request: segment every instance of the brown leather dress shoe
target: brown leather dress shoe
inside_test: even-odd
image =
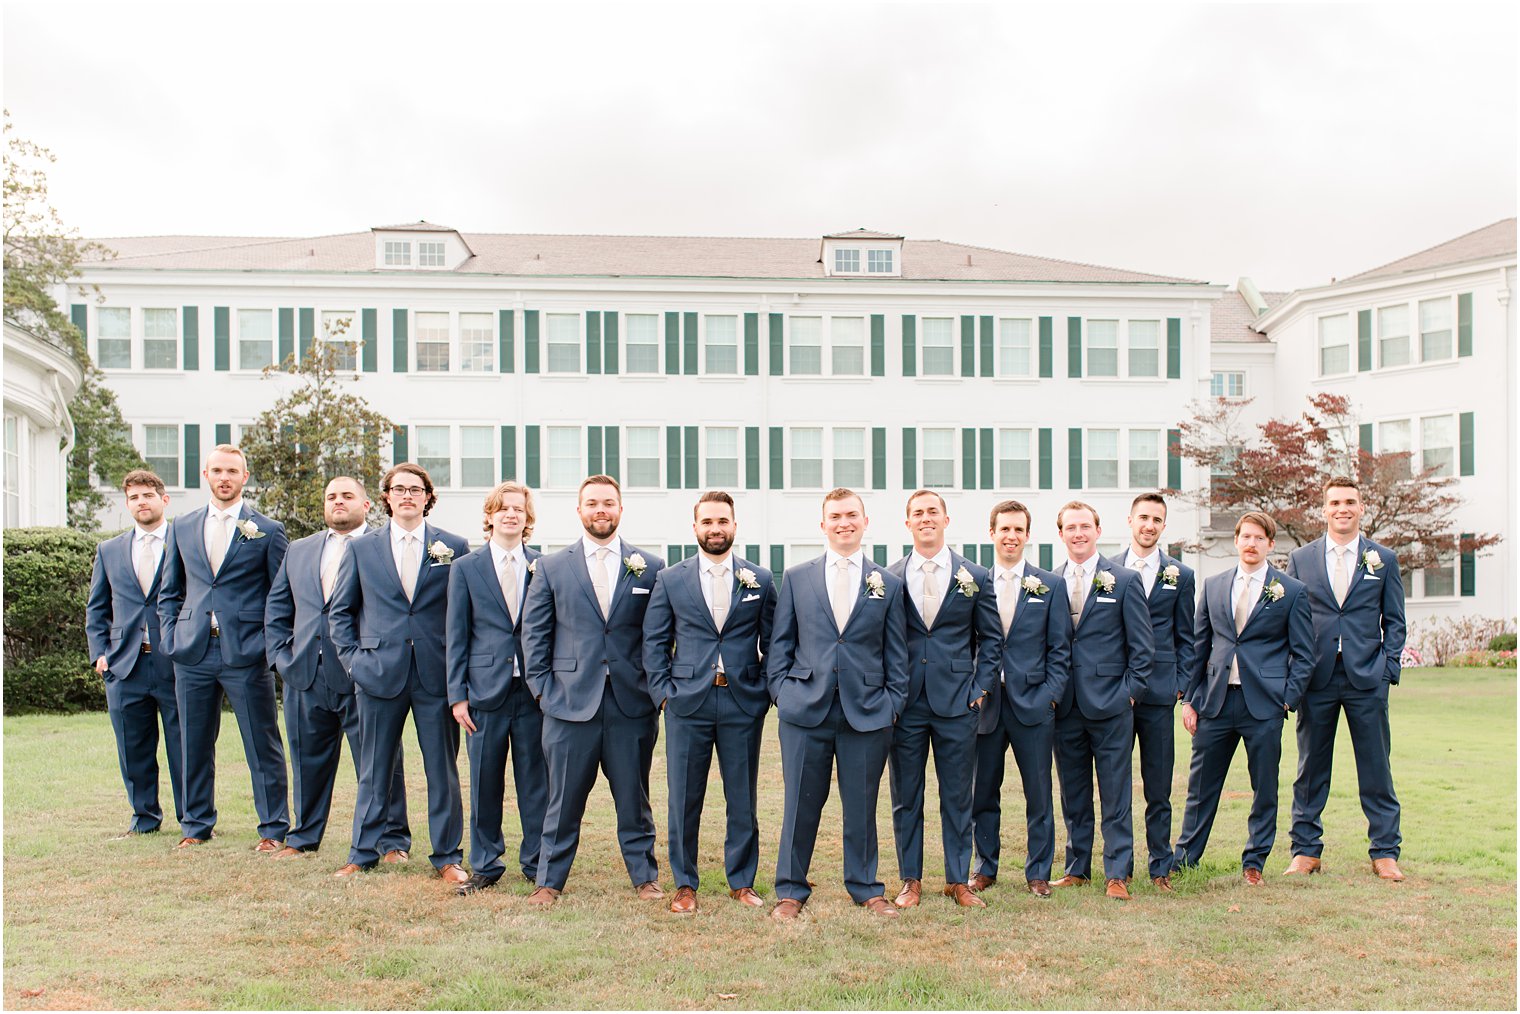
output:
[[[278,852],[282,847],[281,843],[273,839],[267,838],[261,838],[259,842],[254,846],[254,850],[261,853],[266,853],[270,854]]]
[[[663,899],[664,893],[658,882],[653,881],[638,885],[636,889],[638,899],[642,901],[649,901]]]
[[[1109,878],[1106,882],[1105,896],[1115,900],[1130,900],[1130,895],[1127,887],[1123,879],[1117,878]]]
[[[1284,875],[1309,875],[1320,873],[1322,869],[1322,862],[1320,858],[1303,855],[1294,855],[1288,868],[1284,871]]]
[[[996,878],[978,873],[970,877],[969,886],[973,891],[980,892],[996,884]]]
[[[865,900],[862,905],[866,910],[875,915],[890,918],[896,918],[899,913],[897,908],[886,900],[884,896],[879,896]]]
[[[277,859],[287,859],[300,857],[305,854],[302,850],[289,846],[285,846],[273,854],[272,858]]]
[[[678,888],[669,906],[669,911],[674,914],[687,915],[695,913],[698,907],[696,893],[693,888],[683,886]]]
[[[917,879],[906,879],[901,889],[893,903],[896,907],[905,909],[918,906],[921,899],[921,881]]]
[[[351,863],[347,863],[332,874],[336,878],[347,878],[365,871],[364,867]]]
[[[527,904],[537,907],[546,908],[552,907],[558,900],[562,892],[558,889],[545,886],[539,886],[528,897]]]
[[[770,914],[770,918],[779,922],[791,922],[796,920],[799,916],[804,904],[801,900],[785,898],[777,901]]]
[[[1090,882],[1090,878],[1086,877],[1079,877],[1068,874],[1050,883],[1053,888],[1076,887],[1086,886]]]
[[[470,879],[469,875],[459,863],[448,863],[438,869],[438,875],[448,883],[455,885],[463,884]]]
[[[732,899],[746,905],[754,907],[763,907],[765,903],[761,897],[750,887],[730,890],[729,895]]]
[[[1164,893],[1174,893],[1174,889],[1168,874],[1157,877],[1152,877],[1151,882],[1156,889]]]
[[[1260,870],[1255,868],[1247,867],[1243,869],[1242,876],[1244,882],[1250,886],[1261,886],[1264,882],[1262,874]]]
[[[1372,865],[1373,872],[1381,879],[1398,882],[1404,880],[1405,876],[1399,868],[1396,860],[1390,857],[1386,857],[1373,860]]]
[[[1026,887],[1029,893],[1033,894],[1038,897],[1047,898],[1052,895],[1052,887],[1049,881],[1038,879],[1026,881]]]
[[[174,848],[179,849],[183,849],[205,844],[207,843],[208,839],[203,839],[191,837],[183,837]]]
[[[405,863],[409,861],[409,851],[400,849],[394,849],[387,852],[382,856],[381,861],[387,863],[394,864]]]
[[[987,907],[987,903],[979,897],[971,889],[968,884],[960,883],[946,885],[943,890],[944,895],[951,898],[961,907]]]

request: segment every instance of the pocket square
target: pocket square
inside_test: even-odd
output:
[[[1110,597],[1099,596],[1095,599],[1097,603],[1112,603],[1116,602],[1116,598]]]
[[[630,594],[637,595],[646,595],[650,594],[650,589],[637,587],[635,587],[630,589]]]
[[[756,593],[754,594],[746,595],[741,599],[741,603],[753,601],[760,599],[760,594]]]
[[[1373,581],[1379,581],[1382,579],[1376,575],[1368,573],[1364,575],[1363,580],[1366,581],[1368,580]]]
[[[1163,591],[1177,591],[1177,587],[1173,585],[1166,584],[1162,584],[1158,590]]]

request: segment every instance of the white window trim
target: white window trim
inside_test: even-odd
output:
[[[1083,490],[1104,493],[1131,493],[1165,488],[1167,473],[1167,423],[1117,423],[1109,425],[1083,426],[1082,467]],[[1090,476],[1091,448],[1090,433],[1094,430],[1114,430],[1118,432],[1117,451],[1118,485],[1111,487],[1093,487]],[[1130,435],[1133,430],[1159,433],[1158,457],[1156,457],[1158,481],[1156,485],[1134,486],[1130,484]],[[1038,449],[1032,447],[1032,458],[1037,457]]]
[[[648,380],[666,376],[665,339],[663,329],[663,314],[656,311],[632,310],[630,311],[618,311],[623,328],[619,337],[619,364],[621,375],[634,380]],[[629,367],[628,353],[630,345],[626,337],[631,330],[628,326],[628,319],[632,316],[646,316],[655,318],[655,368],[651,371],[634,371]]]

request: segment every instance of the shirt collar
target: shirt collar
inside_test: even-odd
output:
[[[504,549],[492,540],[488,540],[494,567],[499,570],[505,557],[510,556],[519,564],[525,563],[525,557],[521,541],[510,550]]]
[[[400,546],[404,539],[410,536],[415,536],[420,542],[425,540],[425,522],[409,533],[394,522],[391,525],[391,540],[394,546]]]
[[[1353,552],[1359,547],[1360,533],[1344,546],[1339,545],[1334,539],[1327,534],[1325,539],[1326,547],[1326,554],[1327,558],[1333,560],[1337,552],[1343,549]]]
[[[846,558],[828,548],[825,553],[825,562],[826,568],[832,570],[840,559],[848,560],[853,566],[864,567],[864,552],[862,548]]]
[[[241,498],[224,510],[216,507],[212,505],[208,504],[208,517],[212,516],[219,517],[229,517],[235,520],[239,519],[243,508],[243,502]]]
[[[615,536],[605,547],[599,546],[588,538],[583,538],[582,542],[584,555],[589,559],[594,559],[597,551],[603,548],[607,549],[614,557],[621,558],[622,554],[621,540],[619,536]]]
[[[719,567],[723,567],[728,569],[731,574],[733,571],[733,557],[731,552],[724,556],[720,561],[714,562],[704,555],[700,557],[700,566],[703,571],[710,575]]]
[[[1027,562],[1021,558],[1012,568],[1005,568],[1000,564],[996,564],[996,573],[995,578],[1000,581],[1004,575],[1008,573],[1012,575],[1016,583],[1022,582]]]
[[[329,541],[333,538],[354,538],[363,533],[363,527],[347,532],[340,532],[331,528],[326,529],[326,532],[329,537]]]
[[[1159,569],[1160,558],[1160,552],[1159,547],[1154,547],[1149,555],[1144,556],[1140,556],[1135,553],[1132,545],[1127,551],[1127,560],[1130,565],[1138,564],[1142,564],[1148,567],[1155,566]]]
[[[922,556],[916,549],[912,552],[910,560],[910,569],[921,570],[925,562],[934,562],[941,572],[949,572],[951,560],[951,551],[948,545],[944,545],[934,557],[928,558]]]
[[[1101,554],[1095,553],[1085,561],[1079,564],[1073,560],[1068,560],[1068,567],[1067,572],[1069,575],[1074,567],[1081,567],[1084,574],[1090,574],[1095,573],[1101,559]]]
[[[1265,575],[1270,564],[1264,563],[1254,571],[1248,572],[1237,562],[1237,572],[1239,576],[1249,580],[1254,580]]]
[[[148,537],[163,538],[165,534],[165,528],[166,522],[161,519],[157,528],[150,530],[146,529],[139,525],[135,525],[136,530],[134,538],[140,540]]]

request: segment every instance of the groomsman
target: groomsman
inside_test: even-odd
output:
[[[343,475],[330,481],[324,491],[324,518],[328,528],[292,542],[273,583],[265,609],[266,653],[283,681],[286,727],[293,771],[292,794],[295,822],[276,859],[293,858],[319,849],[328,823],[333,789],[345,735],[357,774],[360,762],[360,723],[353,682],[343,669],[328,635],[328,607],[340,562],[351,539],[363,533],[370,502],[361,482]],[[411,846],[402,769],[399,756],[390,793],[387,828],[381,844],[391,862],[403,860]]]
[[[1134,706],[1134,732],[1139,748],[1151,882],[1160,890],[1171,893],[1170,873],[1173,859],[1171,798],[1175,751],[1175,707],[1192,664],[1195,590],[1195,571],[1158,548],[1159,538],[1166,528],[1167,506],[1161,493],[1144,493],[1134,498],[1128,518],[1132,541],[1119,562],[1140,574],[1149,610],[1155,648],[1150,678]]]
[[[769,648],[776,598],[771,571],[731,553],[737,532],[733,498],[724,491],[704,492],[694,507],[694,530],[700,554],[660,571],[644,620],[643,649],[651,699],[664,711],[669,799],[669,857],[677,888],[669,911],[685,915],[696,911],[698,833],[712,756],[716,749],[726,802],[725,871],[732,899],[758,908],[764,904],[753,888],[758,862],[757,790],[761,736],[770,700],[760,659]]]
[[[471,777],[470,856],[471,878],[455,890],[464,896],[493,886],[505,872],[503,819],[506,764],[511,756],[522,837],[518,853],[519,868],[528,881],[536,879],[547,799],[547,776],[541,742],[542,716],[524,677],[521,640],[524,600],[541,553],[523,546],[537,521],[529,488],[511,480],[495,487],[483,504],[486,546],[470,554],[451,567],[447,613],[448,696],[454,720],[466,731]]]
[[[1027,838],[1025,873],[1027,890],[1038,897],[1049,897],[1054,851],[1054,811],[1052,774],[1055,710],[1070,680],[1072,622],[1059,576],[1029,564],[1022,556],[1032,527],[1028,507],[1012,499],[995,505],[989,521],[997,559],[992,572],[1001,631],[997,678],[979,717],[973,796],[973,812],[977,867],[969,886],[978,893],[996,883],[1000,851],[1001,796],[1006,750],[1011,748],[1018,767],[1025,799]]]
[[[1340,712],[1344,710],[1356,762],[1361,804],[1368,823],[1373,872],[1383,880],[1403,880],[1397,861],[1400,853],[1400,809],[1391,777],[1388,689],[1399,682],[1405,634],[1404,591],[1396,554],[1359,533],[1364,507],[1354,478],[1331,478],[1323,491],[1327,535],[1289,554],[1288,574],[1306,583],[1315,627],[1315,666],[1297,716],[1299,767],[1295,782],[1291,838],[1293,858],[1286,874],[1313,874],[1321,869],[1323,823],[1320,819],[1329,794],[1334,747]]]
[[[586,535],[563,551],[542,557],[526,599],[522,633],[526,677],[543,711],[542,743],[548,774],[548,796],[536,889],[529,898],[530,905],[553,906],[565,887],[578,848],[582,816],[599,767],[607,778],[617,816],[618,840],[628,874],[641,900],[663,899],[654,852],[655,832],[649,797],[649,778],[658,723],[643,664],[642,631],[646,611],[663,560],[621,540],[617,533],[622,513],[621,490],[615,478],[595,474],[583,480],[578,493],[578,514]]]
[[[329,604],[330,639],[355,684],[360,722],[360,777],[349,861],[334,874],[344,878],[374,867],[386,851],[389,804],[406,718],[411,715],[422,755],[427,786],[432,865],[446,882],[456,886],[469,879],[462,866],[463,812],[457,766],[459,731],[448,705],[444,643],[450,567],[469,550],[465,539],[424,522],[437,499],[428,471],[415,463],[400,463],[382,477],[383,504],[390,522],[350,543],[339,563]]]
[[[96,672],[103,676],[109,714],[117,744],[120,769],[134,817],[122,837],[158,832],[163,816],[159,803],[158,730],[161,722],[177,821],[184,820],[182,748],[173,667],[160,647],[157,601],[167,530],[163,515],[169,502],[163,481],[149,470],[130,470],[121,483],[127,508],[135,520],[134,528],[101,543],[96,552],[86,613],[86,636]]]
[[[277,853],[289,829],[285,757],[279,733],[273,675],[267,665],[264,626],[264,605],[289,543],[283,526],[243,504],[242,491],[249,477],[245,456],[237,447],[223,444],[213,449],[202,472],[211,494],[209,504],[174,520],[165,550],[158,603],[162,650],[174,665],[185,770],[185,815],[180,849],[209,842],[217,820],[215,801],[215,753],[224,694],[231,704],[243,742],[259,822],[257,852]]]
[[[905,606],[909,680],[905,706],[894,728],[889,761],[889,779],[898,862],[903,885],[894,902],[900,909],[919,905],[922,890],[925,778],[931,744],[938,779],[945,876],[944,894],[963,907],[986,907],[968,885],[973,844],[972,785],[978,716],[997,677],[1002,637],[995,592],[989,584],[987,571],[945,545],[949,517],[943,498],[933,491],[917,490],[907,501],[905,524],[915,545],[912,553],[890,566],[889,572],[904,582],[908,601]]]
[[[1060,887],[1084,885],[1090,881],[1093,843],[1093,779],[1095,769],[1101,800],[1106,896],[1120,901],[1129,899],[1127,883],[1133,868],[1132,787],[1133,707],[1148,685],[1154,648],[1150,616],[1139,575],[1100,556],[1096,550],[1101,531],[1097,510],[1085,503],[1073,500],[1058,513],[1058,530],[1068,552],[1068,560],[1057,573],[1068,601],[1073,624],[1072,677],[1057,708],[1054,753],[1061,789],[1062,808],[1068,839],[1064,876],[1051,886]]]
[[[1238,567],[1207,579],[1197,611],[1194,664],[1183,696],[1182,723],[1193,739],[1186,810],[1177,842],[1175,866],[1194,866],[1202,859],[1237,743],[1244,741],[1253,799],[1248,821],[1248,840],[1242,856],[1243,880],[1252,887],[1262,883],[1262,870],[1275,840],[1282,728],[1286,712],[1298,706],[1313,666],[1313,623],[1305,585],[1266,562],[1275,544],[1276,522],[1267,514],[1254,511],[1244,514],[1234,527]]]
[[[829,547],[824,555],[788,569],[780,589],[767,669],[770,694],[778,706],[784,787],[784,816],[778,851],[773,919],[796,920],[811,891],[808,873],[835,760],[843,815],[844,879],[851,898],[877,916],[896,917],[899,911],[884,898],[884,886],[877,877],[878,851],[876,813],[881,776],[891,746],[893,725],[905,706],[909,681],[903,581],[869,560],[860,547],[869,522],[861,498],[851,490],[838,487],[825,495],[821,525]]]

